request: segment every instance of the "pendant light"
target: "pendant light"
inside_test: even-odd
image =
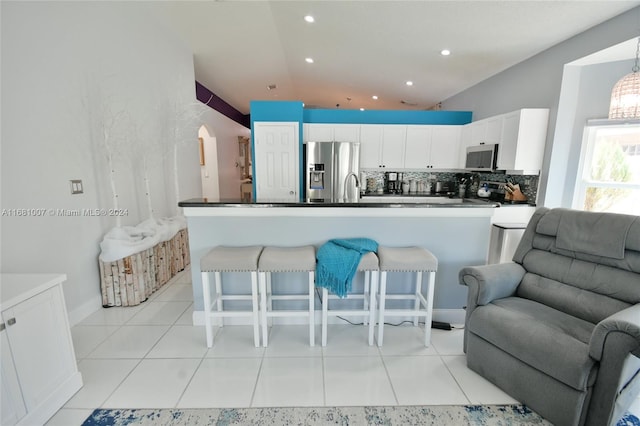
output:
[[[612,90],[609,114],[609,119],[627,119],[640,118],[640,68],[639,64],[640,50],[640,38],[639,36],[636,52],[635,62],[631,73],[626,75],[616,83]]]

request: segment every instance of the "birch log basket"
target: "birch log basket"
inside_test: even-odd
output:
[[[159,289],[178,273],[190,264],[188,236],[184,217],[165,219],[151,219],[135,227],[118,227],[111,230],[103,239],[99,259],[102,301],[103,307],[122,306],[135,306],[147,300],[149,296]]]

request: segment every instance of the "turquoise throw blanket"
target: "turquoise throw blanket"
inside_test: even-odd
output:
[[[333,239],[322,245],[317,251],[316,284],[327,289],[342,298],[346,297],[351,288],[352,279],[355,275],[359,263],[363,254],[377,251],[378,245],[376,241],[365,238],[353,238],[351,239]]]

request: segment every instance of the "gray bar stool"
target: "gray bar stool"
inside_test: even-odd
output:
[[[378,251],[380,266],[379,318],[378,323],[378,346],[382,346],[385,316],[414,316],[414,326],[418,326],[418,317],[425,317],[425,346],[429,346],[430,342],[435,276],[437,269],[437,258],[429,251],[420,247],[402,247],[396,248],[379,246]],[[387,280],[387,272],[415,272],[415,294],[386,294]],[[386,300],[414,300],[413,309],[386,309],[385,304]],[[422,278],[423,272],[429,273],[426,295],[426,299],[422,293]]]
[[[360,317],[364,318],[364,323],[369,325],[369,345],[373,345],[375,321],[375,315],[376,305],[375,296],[377,288],[379,265],[378,258],[374,252],[368,252],[362,256],[356,271],[364,271],[365,275],[364,289],[362,294],[348,294],[346,298],[342,299],[337,296],[329,293],[327,288],[322,288],[322,346],[326,346],[327,336],[328,316],[355,317]],[[329,309],[329,300],[344,300],[363,299],[363,309],[353,309],[349,310]]]
[[[268,324],[267,319],[273,317],[308,317],[309,327],[309,338],[310,346],[314,346],[315,340],[314,328],[315,324],[314,320],[315,310],[314,304],[315,294],[315,271],[316,267],[315,250],[314,246],[290,247],[268,247],[264,248],[258,263],[261,307],[263,346],[268,347]],[[308,292],[301,294],[287,294],[273,295],[271,276],[272,272],[308,272]],[[308,302],[308,310],[291,310],[283,309],[273,310],[273,300],[303,300]]]
[[[259,312],[257,282],[258,260],[263,249],[263,246],[234,247],[216,246],[201,258],[200,264],[202,279],[207,347],[213,347],[213,333],[211,321],[214,318],[221,318],[221,326],[224,322],[224,317],[252,317],[254,332],[254,343],[257,348],[260,344],[259,337]],[[251,272],[251,295],[229,294],[223,294],[221,272]],[[251,301],[251,310],[224,310],[223,302],[228,300],[238,300]],[[214,272],[215,292],[213,300],[211,298],[211,292],[209,278],[210,272]]]

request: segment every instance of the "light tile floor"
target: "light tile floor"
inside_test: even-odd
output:
[[[79,425],[96,408],[175,408],[308,406],[417,405],[453,404],[509,404],[518,402],[467,368],[462,348],[463,331],[459,329],[449,331],[433,330],[431,347],[424,348],[422,329],[409,326],[385,327],[385,345],[381,348],[367,345],[367,327],[348,325],[330,325],[328,332],[328,342],[325,348],[319,346],[320,327],[316,333],[316,347],[309,347],[307,326],[275,326],[271,328],[268,348],[254,348],[251,326],[227,326],[217,330],[213,349],[206,348],[204,327],[191,326],[192,304],[190,274],[188,270],[179,274],[144,303],[136,307],[101,309],[71,329],[84,387],[49,421],[48,425]]]

